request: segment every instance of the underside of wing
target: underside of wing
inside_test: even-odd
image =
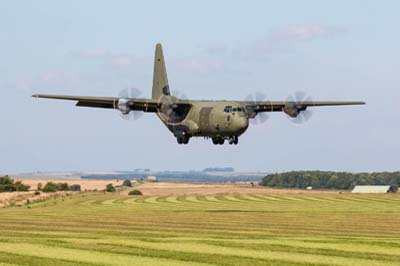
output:
[[[292,117],[296,117],[300,112],[305,111],[309,107],[339,106],[360,105],[364,105],[366,102],[358,101],[262,101],[260,102],[245,102],[245,105],[248,112],[254,116],[260,112],[284,112]]]
[[[263,101],[261,102],[246,102],[247,107],[253,108],[259,112],[264,111],[268,112],[275,111],[282,111],[283,108],[290,106],[295,106],[299,108],[315,107],[328,106],[334,106],[357,105],[364,105],[366,102],[356,101],[306,101],[302,102],[288,101]]]
[[[40,98],[76,101],[76,106],[83,107],[101,108],[114,109],[118,109],[122,111],[132,110],[133,111],[156,112],[159,105],[157,101],[151,99],[147,99],[131,98],[125,99],[114,97],[102,97],[80,96],[52,95],[36,94],[31,97]]]

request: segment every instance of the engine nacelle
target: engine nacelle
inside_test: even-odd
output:
[[[286,114],[293,118],[297,117],[299,114],[299,112],[297,108],[293,107],[287,107],[285,106],[283,110]]]
[[[290,104],[288,104],[284,106],[283,111],[288,115],[293,118],[295,118],[299,115],[301,111],[305,111],[307,107],[304,107],[300,105]]]
[[[126,115],[127,113],[128,115],[131,110],[128,104],[129,102],[129,100],[127,99],[119,99],[118,102],[117,107],[120,112],[121,110],[121,113],[125,115]]]

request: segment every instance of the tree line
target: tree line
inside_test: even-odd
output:
[[[44,186],[40,183],[38,183],[37,187],[37,191],[40,191],[48,193],[50,192],[65,191],[81,191],[81,186],[78,184],[68,185],[68,183],[61,183],[47,182]]]
[[[81,186],[78,184],[68,185],[68,183],[61,183],[47,182],[46,184],[38,183],[36,191],[46,192],[67,191],[81,191]],[[30,187],[29,185],[23,184],[21,180],[16,181],[7,175],[6,176],[0,177],[0,193],[4,192],[25,191],[29,191]]]
[[[25,191],[28,191],[30,187],[30,186],[23,184],[22,181],[16,181],[11,178],[8,176],[2,176],[4,177],[0,177],[0,193],[3,192]]]
[[[314,189],[338,189],[347,190],[352,189],[357,185],[390,185],[397,189],[400,184],[400,172],[385,172],[363,173],[334,172],[330,171],[290,171],[292,172],[276,173],[267,175],[261,180],[260,185],[264,186],[280,188],[297,188],[304,189],[311,186]]]

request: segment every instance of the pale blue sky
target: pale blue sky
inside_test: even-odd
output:
[[[396,1],[251,1],[241,4],[229,1],[117,1],[3,1],[0,5],[0,90],[3,101],[0,107],[0,173],[45,170],[127,170],[136,168],[167,169],[200,169],[210,166],[232,166],[239,170],[278,171],[300,169],[313,169],[354,171],[399,170],[400,133],[398,100],[400,95],[400,37],[398,33],[400,2]],[[133,87],[140,88],[145,98],[151,94],[153,52],[156,41],[163,43],[171,90],[195,99],[243,99],[250,93],[263,92],[272,100],[285,100],[287,96],[298,90],[305,92],[316,100],[366,100],[368,106],[313,109],[313,116],[307,124],[297,125],[292,123],[281,113],[270,114],[267,123],[251,128],[241,138],[238,146],[216,146],[202,139],[192,139],[190,145],[177,145],[175,139],[155,115],[146,114],[136,121],[124,121],[116,111],[78,108],[69,102],[30,99],[32,93],[115,96],[123,89]]]

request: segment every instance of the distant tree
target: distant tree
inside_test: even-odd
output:
[[[143,195],[141,191],[137,190],[133,190],[129,192],[128,195]]]
[[[37,191],[41,191],[43,188],[43,184],[39,182],[37,185]]]
[[[15,181],[7,175],[8,176],[0,177],[0,192],[4,192],[23,191],[28,191],[30,187],[30,186],[23,184],[22,181]]]
[[[42,191],[45,192],[56,192],[57,190],[57,184],[53,182],[47,182],[43,188]]]
[[[123,186],[128,187],[132,187],[132,184],[130,180],[124,180],[123,185]]]
[[[58,183],[56,184],[57,190],[58,191],[67,191],[69,190],[69,186],[68,183]]]
[[[41,183],[39,187],[39,183],[38,185],[38,191],[40,190],[44,192],[50,192],[63,191],[67,191],[71,190],[71,187],[67,184],[69,183],[60,183],[48,182],[44,185],[43,189]]]
[[[389,185],[400,186],[400,172],[395,172],[391,173],[387,172],[379,173],[351,173],[341,172],[319,171],[293,171],[291,172],[279,173],[267,175],[261,180],[260,185],[272,187],[287,188],[298,188],[303,189],[310,186],[316,189],[352,189],[357,185]]]
[[[29,185],[26,185],[21,182],[23,181],[16,181],[14,184],[16,191],[28,191],[30,187]]]
[[[74,184],[72,185],[68,188],[72,191],[81,191],[81,186],[78,184]]]
[[[13,181],[7,174],[6,176],[0,177],[0,192],[11,192],[16,190],[14,184],[13,186]]]
[[[117,189],[113,186],[114,185],[110,183],[110,184],[107,185],[105,191],[108,192],[115,192],[116,190]]]

